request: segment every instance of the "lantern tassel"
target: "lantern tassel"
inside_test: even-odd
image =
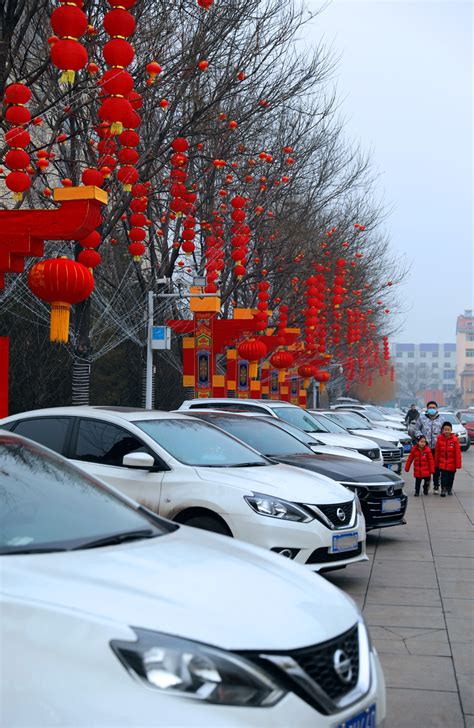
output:
[[[303,387],[307,390],[310,384],[310,378],[304,378],[303,383]]]
[[[286,375],[286,371],[284,370],[279,370],[278,373],[278,381],[280,384],[285,382]]]
[[[114,121],[111,126],[110,129],[112,135],[119,135],[121,134],[123,130],[123,126],[122,122],[118,121]]]
[[[21,192],[14,192],[13,195],[14,200],[17,202],[21,201],[23,198],[23,193]]]
[[[258,361],[251,361],[249,364],[249,378],[252,379],[256,379],[258,374]]]
[[[53,302],[51,305],[50,328],[50,341],[55,342],[64,343],[68,343],[69,331],[70,304],[65,302]]]
[[[124,184],[122,185],[124,192],[131,192],[132,188],[132,185],[130,184]]]
[[[66,87],[74,84],[75,80],[75,72],[76,71],[68,69],[70,70],[63,70],[63,71],[60,78],[60,86]]]

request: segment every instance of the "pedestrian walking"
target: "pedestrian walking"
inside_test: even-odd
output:
[[[441,432],[443,421],[438,411],[438,404],[434,401],[429,401],[426,406],[426,412],[420,415],[415,424],[415,437],[417,438],[421,435],[425,436],[428,446],[431,450],[433,457],[435,456],[435,449],[438,437]],[[433,481],[434,493],[439,493],[439,481],[440,475],[435,461],[435,469],[433,475]]]
[[[410,427],[410,424],[418,419],[420,414],[415,404],[413,403],[412,403],[406,414],[405,419],[405,424]]]
[[[434,459],[430,448],[429,448],[425,437],[422,435],[417,439],[417,443],[411,450],[405,465],[405,471],[409,472],[412,462],[415,481],[415,496],[419,496],[421,484],[423,480],[423,494],[428,496],[431,477],[435,470]]]
[[[452,433],[452,426],[450,422],[443,422],[441,434],[438,437],[435,450],[435,465],[439,470],[441,478],[441,497],[449,496],[453,496],[453,487],[456,471],[462,467],[462,461],[461,450],[458,438]]]

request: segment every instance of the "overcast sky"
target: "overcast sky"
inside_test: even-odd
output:
[[[473,76],[473,3],[450,0],[443,2],[392,0],[333,0],[305,31],[305,41],[312,43],[324,36],[340,59],[335,76],[349,137],[358,140],[364,149],[370,151],[375,169],[381,174],[377,184],[386,204],[393,210],[386,224],[394,251],[407,258],[411,265],[409,276],[401,291],[409,310],[399,321],[401,329],[395,340],[409,342],[454,342],[456,316],[473,305]],[[306,0],[306,6],[314,10],[322,5],[318,0]]]

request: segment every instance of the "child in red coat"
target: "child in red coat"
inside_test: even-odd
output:
[[[462,461],[460,445],[457,437],[452,432],[452,425],[448,422],[443,422],[441,433],[438,437],[435,449],[435,466],[440,469],[441,481],[441,497],[448,495],[453,495],[452,491],[456,470],[462,468]]]
[[[431,476],[435,472],[435,467],[432,453],[430,448],[428,447],[426,438],[422,434],[417,438],[417,443],[412,449],[407,460],[404,471],[409,472],[412,461],[414,464],[415,488],[415,496],[419,496],[420,492],[420,486],[423,479],[423,487],[423,491],[424,495],[428,495]]]

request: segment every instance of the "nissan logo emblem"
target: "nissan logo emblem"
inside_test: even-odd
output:
[[[336,514],[338,518],[341,522],[344,522],[346,519],[346,515],[343,509],[342,508],[338,508],[336,512]]]
[[[393,485],[389,485],[387,489],[387,495],[391,497],[392,496],[394,495],[394,487]]]
[[[334,669],[340,680],[347,684],[351,681],[353,674],[352,661],[343,650],[337,649],[333,656],[333,663]]]

